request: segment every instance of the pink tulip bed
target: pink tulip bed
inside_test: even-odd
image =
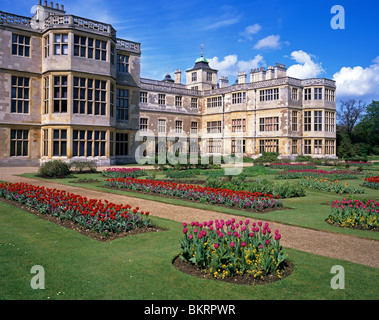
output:
[[[222,220],[186,223],[183,223],[183,236],[180,241],[181,247],[180,259],[188,263],[201,270],[202,273],[217,279],[224,279],[236,277],[247,277],[262,280],[268,277],[274,278],[277,280],[282,278],[284,273],[284,266],[287,255],[280,243],[281,235],[278,230],[271,230],[268,223],[252,222],[248,219],[244,221],[236,221],[234,218],[226,221]]]
[[[331,206],[331,212],[327,220],[331,224],[340,226],[345,227],[368,230],[378,230],[379,224],[379,202],[374,200],[361,201],[357,199],[353,200],[344,198],[342,201],[338,200],[334,201]]]

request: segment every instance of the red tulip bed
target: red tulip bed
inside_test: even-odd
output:
[[[363,186],[364,186],[375,189],[379,189],[379,176],[371,176],[373,177],[368,177],[364,179]]]
[[[132,209],[130,205],[115,204],[105,200],[105,203],[97,199],[89,199],[76,194],[69,193],[63,190],[51,189],[43,187],[31,185],[26,183],[0,183],[0,197],[38,213],[42,215],[48,215],[55,217],[61,221],[68,221],[72,222],[83,230],[89,230],[101,235],[106,235],[106,236],[129,232],[135,229],[142,228],[153,228],[154,226],[149,217],[149,212],[139,211],[138,207]]]
[[[207,187],[202,187],[198,185],[183,184],[160,181],[143,179],[125,178],[119,178],[117,179],[106,179],[104,182],[104,186],[114,188],[124,188],[133,191],[140,191],[148,193],[157,193],[164,196],[168,196],[206,203],[219,205],[223,205],[229,207],[235,207],[247,210],[261,212],[267,209],[272,209],[282,207],[282,203],[278,200],[279,196],[275,197],[270,194],[265,194],[257,192],[239,191],[235,191],[228,189],[218,189]]]
[[[283,265],[289,265],[285,261],[287,255],[280,243],[281,236],[278,230],[272,231],[267,223],[252,222],[248,219],[244,221],[236,221],[234,218],[227,221],[221,220],[198,222],[193,222],[189,225],[183,222],[183,236],[180,241],[181,247],[181,253],[175,264],[180,265],[184,261],[187,265],[191,265],[204,275],[217,279],[235,279],[232,281],[240,281],[245,279],[246,283],[251,283],[255,280],[263,281],[281,279],[288,270]]]

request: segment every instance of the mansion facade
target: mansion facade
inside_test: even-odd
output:
[[[336,123],[335,81],[322,78],[315,78],[303,80],[287,77],[285,65],[277,63],[273,66],[251,70],[249,74],[239,71],[236,83],[229,85],[227,77],[218,77],[217,70],[212,69],[203,54],[196,60],[193,67],[184,71],[176,69],[173,78],[169,74],[162,80],[140,78],[141,44],[117,37],[112,25],[66,14],[63,6],[49,4],[37,4],[34,16],[29,18],[0,11],[0,109],[0,166],[19,166],[38,165],[42,162],[54,159],[71,160],[95,160],[99,166],[134,162],[137,149],[144,140],[136,139],[137,135],[153,136],[152,142],[145,151],[164,152],[175,145],[175,136],[191,140],[180,152],[197,152],[203,155],[240,154],[250,157],[257,157],[263,152],[278,152],[281,157],[295,157],[299,155],[334,158],[336,153]],[[158,136],[172,135],[174,139],[162,147],[158,142]],[[181,82],[185,75],[185,85]]]

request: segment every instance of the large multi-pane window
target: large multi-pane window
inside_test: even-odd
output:
[[[74,56],[87,57],[87,37],[82,36],[74,35]]]
[[[306,154],[310,155],[311,153],[311,140],[309,139],[305,139],[304,142],[304,154]]]
[[[29,113],[29,93],[30,79],[27,77],[12,76],[11,81],[11,113]]]
[[[54,34],[54,54],[57,55],[68,55],[68,34]]]
[[[48,35],[43,38],[44,44],[44,57],[47,58],[50,54],[50,40],[49,35]]]
[[[12,55],[16,55],[20,56],[29,57],[30,55],[30,36],[28,36],[17,34],[12,34]]]
[[[54,107],[53,112],[56,113],[66,113],[67,111],[67,97],[68,87],[67,76],[54,76],[54,94],[53,98],[54,102],[53,105]]]
[[[278,100],[279,98],[279,88],[273,88],[275,89],[270,89],[260,90],[260,101],[265,101]]]
[[[93,38],[78,35],[74,35],[74,56],[86,57],[88,58],[105,61],[107,60],[107,41],[98,40]],[[111,62],[114,63],[114,54],[111,50],[111,55],[113,54],[112,59],[111,57]],[[114,45],[113,48],[114,51]]]
[[[117,57],[117,71],[121,73],[124,73],[129,72],[129,56],[125,55],[118,54]]]
[[[292,130],[293,132],[297,132],[298,130],[298,111],[292,111]]]
[[[181,107],[182,105],[182,96],[175,96],[175,106],[177,107]]]
[[[102,115],[106,115],[106,82],[108,81],[88,78],[74,77],[73,90],[73,113],[87,114]]]
[[[233,154],[238,153],[236,154],[245,153],[245,140],[243,139],[236,139],[231,140],[231,153]]]
[[[298,139],[292,139],[291,144],[291,154],[298,154]]]
[[[304,131],[311,131],[311,111],[305,111],[304,114]]]
[[[294,100],[298,100],[298,88],[292,88],[291,91],[291,99]]]
[[[106,142],[106,131],[92,130],[73,130],[73,156],[83,156],[88,157],[105,156]]]
[[[43,156],[48,156],[49,137],[49,133],[48,129],[44,129],[43,132]]]
[[[214,139],[210,138],[212,139],[208,139],[208,153],[221,153],[221,143],[222,143],[221,139]]]
[[[279,152],[279,140],[277,139],[265,139],[259,141],[259,153],[268,152]]]
[[[175,133],[182,133],[183,131],[183,121],[179,120],[176,120],[175,123]]]
[[[307,88],[305,89],[304,90],[304,100],[311,100],[311,88]]]
[[[322,131],[322,111],[314,111],[314,131]]]
[[[331,89],[325,89],[325,100],[330,101],[335,101],[335,90]]]
[[[221,107],[222,105],[222,96],[219,96],[215,97],[207,98],[207,108]]]
[[[10,156],[28,156],[28,151],[29,131],[27,130],[21,130],[11,129],[10,142]]]
[[[207,133],[221,133],[221,121],[209,121],[211,122],[207,122]]]
[[[47,76],[43,78],[44,84],[44,114],[50,113],[49,112],[49,77]]]
[[[102,41],[89,37],[74,35],[74,56],[87,57],[87,58],[101,60],[106,61],[106,41]]]
[[[232,119],[232,132],[246,132],[246,119]]]
[[[118,120],[127,121],[129,118],[129,91],[126,89],[117,89],[116,100],[116,119]]]
[[[207,72],[207,81],[212,81],[213,76],[212,72]]]
[[[190,133],[193,134],[197,134],[198,132],[198,122],[196,121],[192,121],[191,124],[191,129]]]
[[[196,98],[192,97],[191,100],[191,109],[197,109],[198,107],[198,98]]]
[[[246,101],[246,92],[238,92],[236,93],[232,93],[232,104],[236,104],[245,103]]]
[[[166,133],[166,120],[164,119],[159,119],[158,122],[158,132],[161,133]]]
[[[197,72],[192,72],[191,77],[192,82],[196,82],[197,80]]]
[[[107,59],[107,42],[105,41],[95,39],[95,59],[98,60],[106,61]]]
[[[67,156],[67,130],[65,129],[54,129],[53,132],[53,156],[58,156],[62,157]]]
[[[314,99],[317,100],[321,100],[322,98],[322,88],[314,88]]]
[[[335,153],[335,140],[325,140],[325,154],[328,155],[334,155]]]
[[[268,117],[264,118],[260,118],[260,131],[278,131],[279,129],[279,117]]]
[[[124,156],[129,154],[128,143],[128,133],[116,133],[116,156]]]
[[[148,119],[146,118],[140,118],[140,126],[139,126],[141,131],[147,131],[148,129]]]
[[[322,141],[321,139],[318,139],[314,140],[314,154],[317,155],[321,155],[322,153]]]
[[[166,104],[166,98],[165,94],[158,94],[158,104],[163,106],[164,105]]]
[[[147,97],[148,93],[143,91],[140,91],[140,103],[147,103]]]
[[[333,112],[325,111],[325,131],[328,132],[335,132],[335,112]]]

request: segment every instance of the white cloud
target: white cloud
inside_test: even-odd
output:
[[[254,49],[280,49],[282,44],[290,44],[287,41],[283,42],[280,41],[280,36],[278,35],[270,35],[260,40],[255,44]]]
[[[209,63],[210,67],[215,69],[219,71],[218,74],[222,76],[236,76],[238,71],[248,71],[251,69],[257,68],[266,65],[262,55],[257,55],[252,59],[248,61],[242,60],[238,61],[238,56],[235,54],[229,55],[224,57],[221,62],[218,57],[214,57],[209,59]]]
[[[251,36],[259,32],[262,28],[262,26],[258,24],[254,24],[254,25],[247,26],[243,32],[242,31],[241,36],[245,37],[246,39],[251,40],[254,38]]]
[[[360,97],[374,95],[377,97],[379,93],[379,56],[377,56],[369,67],[364,68],[360,66],[350,67],[343,67],[337,72],[333,76],[333,78],[336,82],[336,94],[339,96],[350,96]]]
[[[223,27],[235,24],[239,22],[240,18],[238,17],[234,18],[228,19],[221,19],[218,21],[216,21],[211,24],[204,27],[204,30],[217,29],[221,27]]]
[[[287,69],[287,76],[302,79],[311,78],[316,77],[325,72],[325,71],[322,67],[322,63],[313,61],[314,56],[305,52],[301,50],[291,52],[291,58],[295,60],[298,63],[291,66]]]

